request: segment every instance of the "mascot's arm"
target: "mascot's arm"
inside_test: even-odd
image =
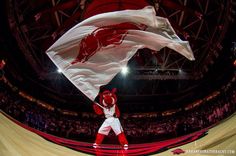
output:
[[[103,114],[103,112],[102,108],[97,105],[98,104],[93,104],[93,108],[96,114],[101,115]]]
[[[117,105],[115,105],[115,111],[116,117],[120,118],[118,117],[120,117],[120,113],[119,109]]]

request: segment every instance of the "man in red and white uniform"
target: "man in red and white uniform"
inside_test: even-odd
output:
[[[97,148],[99,144],[101,144],[104,138],[104,137],[108,135],[111,129],[112,129],[117,136],[120,143],[123,147],[124,149],[128,149],[128,143],[123,131],[123,129],[120,122],[118,118],[120,117],[120,112],[116,104],[117,100],[116,93],[115,95],[116,89],[114,89],[110,92],[111,91],[107,90],[102,93],[100,93],[100,105],[96,103],[93,106],[94,109],[97,114],[100,115],[104,114],[106,118],[105,120],[99,129],[96,138],[95,142],[93,145],[94,148]]]

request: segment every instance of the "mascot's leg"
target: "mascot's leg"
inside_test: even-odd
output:
[[[112,128],[115,133],[118,137],[118,139],[120,143],[123,147],[124,149],[128,149],[128,142],[124,134],[123,129],[118,118],[115,118],[115,119],[111,125]]]
[[[97,133],[95,143],[93,145],[94,149],[95,148],[99,147],[97,146],[101,144],[105,136],[104,134]]]
[[[102,142],[106,134],[107,135],[108,135],[111,129],[111,127],[109,123],[107,121],[107,119],[106,119],[101,126],[98,131],[95,142],[93,145],[94,148],[97,148]]]
[[[124,148],[124,149],[128,149],[128,142],[125,136],[124,132],[120,132],[122,133],[118,134],[118,139],[120,143]]]

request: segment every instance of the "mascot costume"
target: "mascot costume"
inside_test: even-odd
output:
[[[116,90],[115,88],[111,91],[107,90],[99,94],[100,100],[99,98],[100,104],[96,103],[93,104],[93,108],[96,113],[96,114],[100,115],[104,114],[104,115],[106,119],[105,120],[99,129],[97,134],[95,142],[93,145],[94,148],[97,148],[102,142],[104,138],[104,137],[108,135],[111,129],[113,130],[118,137],[118,139],[120,143],[124,149],[128,149],[128,143],[123,131],[123,129],[120,122],[118,118],[120,117],[120,112],[117,106],[117,101]]]

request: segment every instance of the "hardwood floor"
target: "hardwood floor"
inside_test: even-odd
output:
[[[19,126],[10,120],[0,111],[0,156],[67,156],[65,155],[72,156],[78,156],[89,155],[87,154],[81,153],[73,150],[50,142],[41,137],[36,134],[29,131]],[[175,148],[166,151],[156,155],[166,156],[173,155],[172,151],[179,148],[185,151],[185,153],[179,155],[183,156],[189,155],[196,156],[207,156],[207,154],[193,154],[188,153],[187,150],[228,150],[235,151],[235,152],[227,155],[230,156],[234,156],[236,155],[236,113],[218,125],[209,130],[208,135],[194,142]],[[228,154],[220,154],[223,156]],[[221,155],[219,154],[213,154],[215,155]],[[208,154],[209,155],[213,156],[212,154]]]

